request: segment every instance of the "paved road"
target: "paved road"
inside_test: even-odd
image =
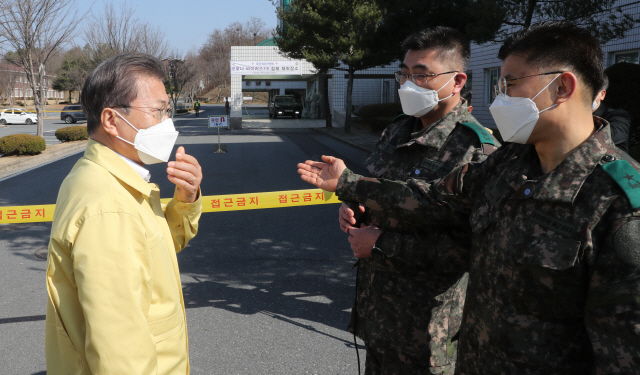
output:
[[[336,205],[318,206],[203,214],[198,235],[179,256],[187,313],[192,374],[357,374],[357,365],[352,336],[345,332],[354,292],[353,258],[344,234],[338,230]],[[361,163],[364,153],[333,139],[306,129],[291,129],[224,131],[221,141],[229,146],[226,154],[213,154],[214,130],[206,128],[206,115],[215,113],[219,108],[206,106],[201,120],[190,116],[175,119],[176,127],[182,132],[177,143],[199,159],[204,171],[202,191],[206,195],[301,189],[311,188],[299,179],[295,169],[296,162],[328,153],[343,157],[356,171],[363,172]],[[0,276],[2,283],[0,302],[0,374],[45,374],[44,345],[44,322],[46,302],[45,276],[46,260],[41,258],[46,252],[51,223],[37,224],[0,225]],[[0,182],[0,206],[54,203],[59,185],[79,154]],[[164,172],[164,165],[150,166],[153,181],[161,186],[163,197],[169,197],[173,190]]]
[[[59,128],[76,125],[86,125],[86,121],[80,121],[74,124],[67,124],[63,121],[59,119],[45,119],[44,124],[44,138],[47,145],[52,145],[60,143],[55,136],[55,131]],[[5,127],[0,127],[0,138],[7,135],[18,134],[28,134],[37,135],[36,124],[29,125],[23,124],[10,124]],[[268,109],[263,106],[248,105],[243,108],[243,115],[253,118],[268,118]],[[201,111],[200,115],[205,118],[210,115],[225,115],[224,105],[203,105]],[[196,118],[192,113],[185,118]],[[179,116],[174,118],[176,121],[183,117]],[[49,114],[53,117],[53,113]]]

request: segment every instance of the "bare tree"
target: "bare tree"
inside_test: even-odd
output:
[[[44,108],[46,101],[45,67],[52,55],[69,42],[77,25],[78,16],[77,11],[71,11],[75,8],[75,0],[0,0],[0,32],[5,42],[14,52],[5,56],[9,62],[18,66],[24,70],[28,82],[34,94],[34,102],[38,118],[37,129],[37,136],[43,136]]]
[[[108,58],[122,53],[137,52],[149,54],[159,58],[166,57],[168,50],[168,45],[165,39],[165,34],[161,29],[140,21],[135,16],[135,9],[126,3],[122,3],[118,11],[112,3],[107,3],[103,10],[92,14],[89,19],[84,35],[84,39],[88,46],[93,64],[96,65]]]
[[[205,90],[210,90],[221,85],[230,80],[229,62],[231,51],[231,46],[247,46],[254,45],[271,37],[273,31],[266,28],[266,23],[261,19],[253,16],[250,20],[243,24],[239,22],[235,22],[228,25],[224,30],[216,29],[209,35],[206,43],[199,51],[199,58],[204,62],[201,64],[205,69],[203,72],[206,76],[207,85]]]
[[[172,119],[176,109],[178,100],[183,94],[185,89],[196,77],[196,70],[192,59],[170,56],[162,61],[166,62],[167,76],[165,83],[169,97],[173,104],[174,111],[172,113]]]

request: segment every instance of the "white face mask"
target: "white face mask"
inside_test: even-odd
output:
[[[600,103],[596,100],[594,100],[592,104],[592,112],[596,110],[598,107]]]
[[[438,102],[445,100],[453,96],[453,93],[445,98],[439,100],[438,93],[443,88],[457,76],[456,74],[438,90],[429,89],[418,86],[410,80],[407,80],[398,91],[403,111],[405,114],[416,117],[421,117],[425,115],[429,112],[436,106]]]
[[[525,144],[529,138],[539,118],[539,114],[556,106],[555,104],[539,112],[533,100],[556,80],[562,74],[558,74],[553,80],[531,99],[522,97],[513,97],[503,94],[499,94],[489,108],[497,126],[505,142],[511,142]]]
[[[133,144],[117,135],[119,139],[134,146],[137,151],[141,161],[146,165],[164,162],[168,162],[174,145],[179,133],[175,129],[172,119],[168,118],[158,124],[148,128],[139,130],[135,127],[119,113],[115,111],[124,121],[137,131]]]

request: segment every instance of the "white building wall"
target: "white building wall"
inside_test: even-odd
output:
[[[312,64],[305,60],[297,60],[288,58],[281,54],[277,46],[231,46],[231,62],[236,61],[300,61],[301,65],[301,75],[315,74],[316,72]],[[241,128],[242,108],[242,90],[243,86],[242,81],[243,76],[237,75],[231,75],[231,96],[230,127],[236,129]],[[289,87],[286,85],[296,85],[291,81],[279,81],[278,86],[284,93],[284,88],[306,88],[306,84],[301,76],[299,81],[301,86]],[[276,88],[274,85],[279,76],[273,76],[272,85],[270,88]],[[265,87],[263,82],[261,87]]]
[[[399,61],[388,65],[370,68],[365,70],[356,71],[354,75],[354,82],[352,98],[352,104],[356,107],[371,104],[375,104],[383,102],[382,97],[383,80],[391,81],[391,101],[396,101],[397,97],[396,93],[398,88],[395,83],[395,79],[393,73],[399,70]],[[336,110],[341,112],[345,111],[348,80],[348,71],[333,69],[330,72],[333,76],[329,83],[330,91],[330,103],[332,111]],[[347,69],[347,65],[341,64],[340,69]]]

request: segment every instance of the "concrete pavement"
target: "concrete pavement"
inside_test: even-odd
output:
[[[325,119],[302,119],[286,118],[272,119],[268,117],[268,113],[264,107],[249,107],[242,111],[250,114],[243,116],[243,130],[296,129],[311,129],[339,140],[370,153],[379,139],[379,134],[373,133],[356,125],[353,126],[351,134],[344,134],[344,129],[335,123],[333,128],[325,128]],[[48,141],[46,149],[40,155],[30,156],[18,156],[0,157],[0,181],[6,178],[84,151],[87,141],[63,143]],[[207,125],[202,121],[210,115],[224,115],[224,105],[203,105],[199,119],[192,113],[175,117],[174,121],[177,129],[186,133],[189,128],[194,129],[201,133],[201,127]],[[232,134],[237,131],[222,129],[220,135]],[[217,134],[217,130],[210,128],[210,134]],[[56,129],[51,129],[46,131],[53,134]],[[213,143],[218,143],[216,138]],[[79,125],[87,123],[83,122]]]

